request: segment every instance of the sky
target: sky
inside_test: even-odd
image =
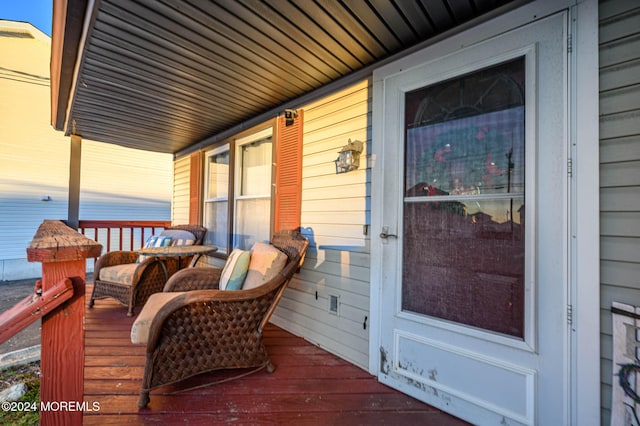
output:
[[[6,20],[21,21],[28,22],[32,24],[41,31],[51,37],[52,15],[52,0],[0,0],[0,19]]]

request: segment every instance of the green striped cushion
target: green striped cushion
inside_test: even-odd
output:
[[[221,274],[220,282],[219,286],[220,290],[238,290],[242,289],[243,283],[247,273],[250,261],[250,252],[238,249],[234,249],[229,256]]]

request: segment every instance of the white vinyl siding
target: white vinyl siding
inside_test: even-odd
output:
[[[640,204],[640,39],[638,32],[640,9],[636,1],[630,0],[599,1],[600,114],[600,156],[601,306],[601,376],[602,424],[610,424],[612,386],[617,386],[617,369],[612,364],[612,321],[610,309],[613,301],[640,306]]]
[[[367,167],[370,127],[370,92],[369,81],[365,81],[304,106],[302,192],[301,224],[303,232],[311,242],[302,270],[291,282],[272,319],[278,325],[365,369],[369,361],[369,267],[370,259],[369,236],[364,234],[369,222],[369,172]],[[365,145],[358,170],[336,175],[334,162],[339,150],[350,140],[361,140]],[[330,312],[330,296],[336,296],[338,303],[338,314]]]
[[[2,21],[0,25],[0,66],[4,72],[0,82],[0,280],[5,280],[36,277],[40,275],[40,264],[31,265],[26,262],[26,249],[43,219],[66,219],[68,206],[69,161],[70,151],[68,138],[52,129],[49,123],[50,100],[49,65],[50,40],[29,24],[16,22]],[[11,35],[16,34],[33,34],[33,37]],[[49,196],[50,201],[41,201],[43,197]]]
[[[0,160],[4,166],[0,183],[0,281],[40,277],[40,264],[26,262],[26,250],[42,221],[46,219],[66,220],[68,212],[69,155],[69,140],[50,128],[50,134],[47,138],[31,140],[27,145],[22,138],[19,145],[0,141]],[[80,220],[169,220],[171,195],[171,155],[145,152],[84,140],[82,144],[80,205]],[[45,196],[50,196],[50,201],[41,201]]]
[[[171,220],[173,224],[189,224],[190,188],[190,156],[186,156],[174,161],[173,192],[171,216]]]
[[[3,21],[0,26],[0,62],[5,78],[0,79],[0,241],[0,281],[37,278],[41,273],[41,264],[27,262],[26,250],[42,221],[46,219],[66,220],[68,215],[70,138],[52,128],[50,121],[50,94],[49,65],[51,45],[49,38],[27,23]],[[172,155],[127,149],[83,139],[81,146],[80,219],[168,220],[170,215]],[[16,37],[11,34],[15,32],[30,33],[35,37]],[[50,201],[41,201],[48,196]]]
[[[82,148],[80,206],[79,220],[169,220],[171,211],[172,155],[132,149],[83,139]]]

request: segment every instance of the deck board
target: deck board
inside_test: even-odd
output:
[[[374,424],[466,425],[466,423],[382,384],[367,372],[314,345],[270,324],[265,331],[265,343],[277,371],[271,374],[262,371],[234,381],[188,390],[182,389],[214,382],[226,376],[224,371],[205,374],[174,385],[165,386],[151,392],[151,402],[147,408],[138,410],[137,403],[145,361],[145,346],[130,344],[129,333],[134,319],[126,316],[126,309],[114,301],[106,299],[96,301],[94,308],[86,308],[84,395],[86,403],[99,403],[99,410],[84,412],[83,423],[87,425],[107,425],[174,424],[207,425],[224,423],[253,424],[341,425]]]

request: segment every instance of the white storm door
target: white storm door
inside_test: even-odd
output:
[[[374,114],[381,129],[373,139],[379,191],[373,193],[372,205],[383,209],[372,240],[380,262],[379,380],[419,399],[476,424],[566,424],[569,413],[568,243],[567,102],[567,15],[562,13],[496,36],[474,41],[474,30],[467,31],[466,49],[454,43],[441,43],[374,72]]]

